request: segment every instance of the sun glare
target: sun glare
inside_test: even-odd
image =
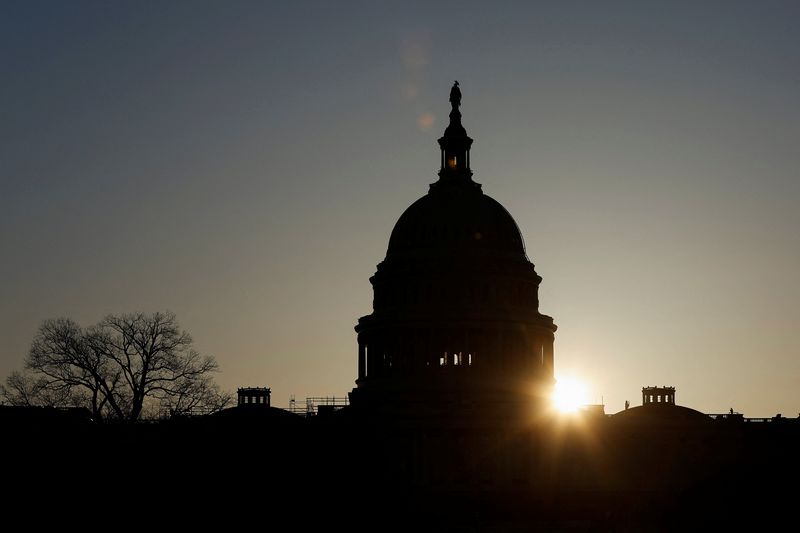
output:
[[[575,413],[579,408],[588,403],[588,395],[586,386],[582,381],[572,378],[562,378],[557,380],[554,391],[553,398],[553,402],[556,409],[563,413]]]

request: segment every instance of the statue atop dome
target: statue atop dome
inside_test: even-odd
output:
[[[449,97],[452,108],[449,114],[449,123],[445,130],[443,135],[438,141],[442,152],[440,177],[453,182],[474,184],[471,179],[472,173],[469,168],[469,152],[472,141],[461,122],[461,114],[460,109],[462,94],[459,87],[459,83],[456,79],[451,89]]]
[[[459,88],[459,83],[456,79],[450,93],[449,100],[453,108],[456,109],[460,107],[461,103],[462,94]]]

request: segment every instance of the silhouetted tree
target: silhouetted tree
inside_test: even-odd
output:
[[[26,368],[34,373],[42,382],[42,390],[55,390],[68,391],[72,395],[85,395],[94,418],[98,420],[104,416],[107,407],[117,418],[124,418],[116,390],[120,380],[120,372],[112,366],[102,353],[98,353],[87,340],[88,333],[71,319],[59,318],[44,321],[36,333],[26,360]]]
[[[93,351],[103,354],[121,374],[129,407],[126,419],[134,421],[139,418],[147,397],[167,401],[193,390],[201,390],[195,384],[219,368],[212,356],[202,356],[192,348],[192,340],[187,332],[180,330],[173,313],[154,313],[150,315],[137,314],[109,315],[94,328],[87,337]]]
[[[69,387],[50,387],[48,381],[44,376],[34,376],[27,372],[14,371],[8,376],[4,385],[0,385],[0,397],[4,403],[14,406],[39,407],[67,407],[85,404],[85,398]]]
[[[25,384],[17,377],[14,384],[8,383],[16,398],[23,399],[31,391],[63,392],[73,398],[83,398],[96,419],[111,418],[133,422],[139,419],[146,407],[182,413],[199,408],[210,411],[221,409],[230,401],[230,395],[221,393],[210,375],[219,368],[213,357],[200,355],[193,347],[190,334],[180,329],[174,313],[150,313],[109,315],[96,325],[85,329],[69,319],[46,320],[37,332],[26,360],[26,366],[33,374]]]
[[[184,380],[176,385],[170,393],[165,395],[157,394],[162,409],[168,411],[173,416],[187,415],[198,411],[203,413],[216,412],[226,407],[232,400],[232,394],[228,392],[222,392],[217,384],[208,376],[195,379]]]

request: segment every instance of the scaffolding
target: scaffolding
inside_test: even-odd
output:
[[[306,397],[304,402],[298,402],[293,394],[290,397],[288,411],[301,416],[312,417],[318,415],[320,411],[336,411],[349,405],[349,398],[346,396],[341,397],[337,396],[316,396]]]

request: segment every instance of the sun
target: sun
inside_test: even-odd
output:
[[[566,413],[575,413],[579,408],[588,403],[587,398],[588,398],[587,387],[583,382],[576,378],[559,378],[556,383],[553,395],[553,400],[554,406],[559,412]]]

